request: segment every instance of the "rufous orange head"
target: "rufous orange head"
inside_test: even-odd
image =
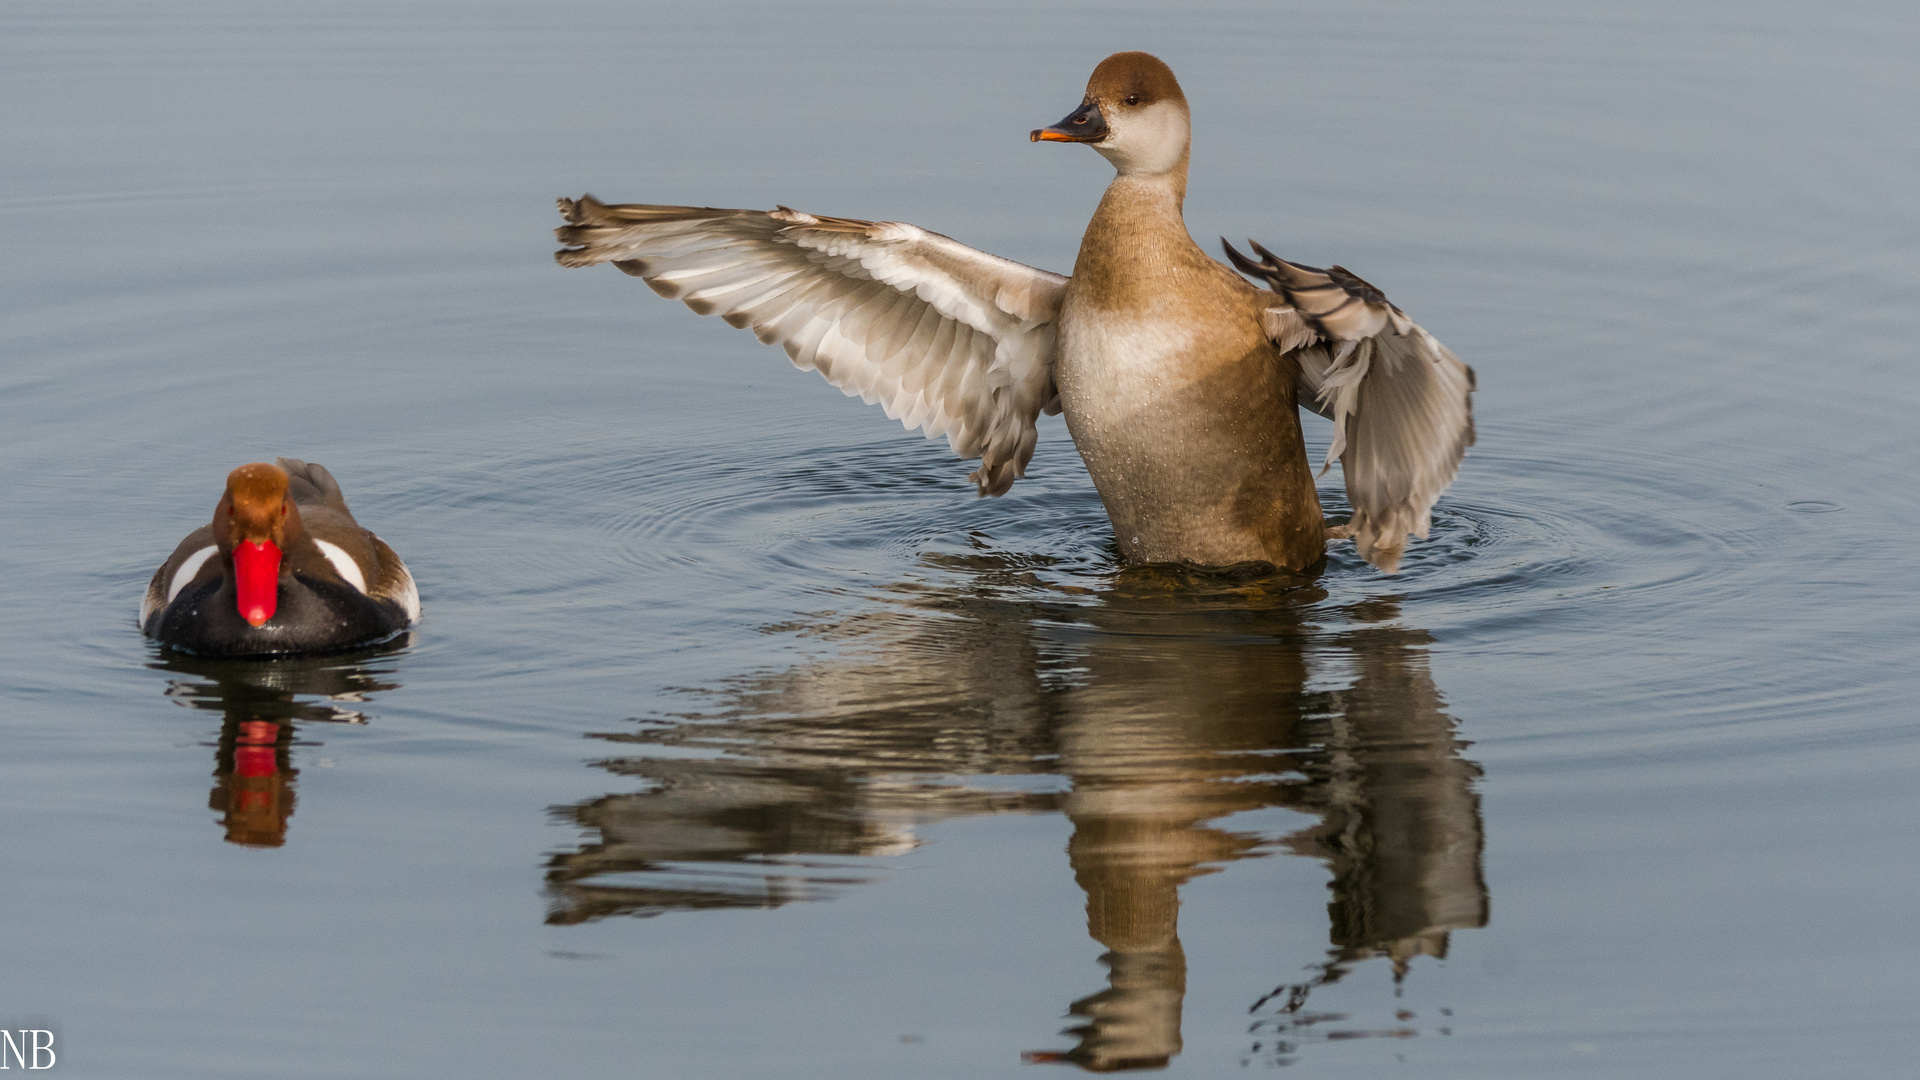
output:
[[[279,574],[291,516],[295,513],[289,494],[289,475],[276,465],[254,462],[232,470],[227,480],[227,489],[216,512],[216,524],[224,513],[227,523],[224,547],[230,552],[233,563],[238,611],[251,626],[260,627],[272,618],[277,608]]]

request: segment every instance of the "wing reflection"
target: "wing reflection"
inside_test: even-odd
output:
[[[640,751],[598,763],[648,786],[555,811],[597,834],[598,841],[550,859],[550,923],[708,907],[767,907],[830,896],[875,875],[860,858],[911,849],[920,826],[965,815],[1061,811],[1073,824],[1067,860],[1087,899],[1088,933],[1105,948],[1108,987],[1072,1004],[1074,1047],[1025,1056],[1106,1071],[1165,1066],[1180,1050],[1186,968],[1177,928],[1181,884],[1240,859],[1283,850],[1324,859],[1332,866],[1331,954],[1320,979],[1289,990],[1283,1015],[1296,1015],[1310,990],[1370,956],[1389,956],[1400,972],[1415,955],[1444,956],[1450,930],[1486,924],[1488,901],[1480,867],[1482,832],[1474,777],[1426,664],[1427,634],[1400,626],[1391,601],[1332,610],[1314,587],[1157,571],[1131,573],[1093,602],[1033,600],[1033,587],[1010,591],[990,567],[965,590],[902,589],[892,608],[807,628],[832,642],[832,656],[740,679],[716,693],[718,708],[602,737]],[[1233,827],[1231,816],[1273,806],[1315,815],[1316,825],[1283,837]],[[997,788],[989,778],[1025,774],[1030,780]]]
[[[227,842],[250,847],[282,847],[295,803],[296,770],[289,763],[298,723],[366,723],[366,716],[355,708],[375,693],[399,688],[390,665],[376,662],[405,646],[398,640],[374,650],[321,657],[247,661],[202,657],[162,648],[148,667],[171,674],[165,694],[184,707],[221,712],[224,717],[215,755],[215,785],[209,795],[209,807],[221,814]]]

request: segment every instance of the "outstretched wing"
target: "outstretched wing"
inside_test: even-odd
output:
[[[783,208],[771,212],[653,205],[607,205],[585,196],[558,201],[568,224],[555,233],[567,247],[555,254],[561,265],[582,267],[607,261],[702,314],[718,314],[734,327],[750,327],[763,342],[782,345],[797,368],[816,370],[847,395],[882,405],[887,415],[931,438],[944,435],[956,454],[983,462],[971,476],[982,495],[1002,495],[1023,472],[1034,451],[1037,413],[1059,411],[1051,372],[1057,321],[1066,278],[968,248],[945,236],[902,223],[819,217]]]
[[[1396,569],[1408,535],[1426,538],[1433,504],[1455,475],[1466,450],[1475,440],[1470,399],[1475,386],[1474,372],[1364,280],[1337,265],[1326,270],[1285,261],[1250,241],[1261,262],[1253,262],[1226,243],[1227,255],[1242,272],[1264,280],[1286,303],[1265,310],[1265,327],[1270,341],[1299,358],[1301,403],[1335,422],[1327,463],[1340,459],[1354,513],[1351,528],[1358,551],[1371,563],[1390,573]]]

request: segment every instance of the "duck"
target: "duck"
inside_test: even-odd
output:
[[[912,224],[815,215],[780,206],[767,211],[561,199],[558,262],[568,268],[610,263],[665,296],[783,347],[795,367],[818,372],[836,387],[981,464],[970,476],[980,496],[1000,496],[1025,474],[1037,441],[1037,416],[1061,414],[1113,525],[1122,563],[1267,564],[1298,573],[1323,567],[1330,543],[1351,540],[1362,558],[1385,573],[1397,572],[1409,538],[1427,538],[1433,507],[1473,442],[1474,372],[1367,281],[1338,265],[1322,268],[1282,259],[1250,240],[1251,256],[1221,239],[1231,266],[1209,256],[1190,235],[1183,216],[1191,149],[1191,109],[1171,68],[1149,52],[1110,55],[1094,69],[1079,107],[1058,123],[1029,132],[1031,141],[1087,144],[1116,171],[1087,227],[1070,276],[1003,259]],[[1333,437],[1319,476],[1339,460],[1352,513],[1344,525],[1324,517],[1298,414],[1301,407],[1333,420]]]
[[[323,465],[282,457],[274,463],[249,463],[231,471],[210,523],[190,533],[152,575],[138,617],[145,635],[164,645],[195,654],[228,657],[262,657],[333,652],[376,644],[398,636],[420,619],[419,594],[411,573],[390,546],[355,520],[334,477]]]

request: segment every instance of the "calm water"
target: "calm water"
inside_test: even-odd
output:
[[[907,15],[890,6],[60,3],[0,11],[0,696],[7,728],[0,764],[0,1026],[55,1030],[60,1070],[85,1077],[996,1076],[1159,1064],[1193,1077],[1275,1068],[1341,1075],[1708,1077],[1910,1076],[1918,1066],[1920,583],[1915,295],[1920,295],[1920,14],[1895,3],[990,5]],[[1339,555],[1313,580],[1118,573],[1100,504],[1057,419],[1012,496],[975,500],[961,464],[715,320],[701,320],[611,270],[561,271],[550,260],[555,195],[800,209],[916,222],[1009,257],[1064,271],[1110,170],[1093,153],[1025,141],[1076,104],[1091,65],[1117,48],[1156,50],[1178,71],[1198,114],[1190,225],[1362,272],[1479,369],[1480,444],[1397,578]],[[275,664],[208,663],[150,647],[132,617],[152,567],[209,512],[228,468],[281,453],[323,462],[420,579],[426,621],[384,653]]]

